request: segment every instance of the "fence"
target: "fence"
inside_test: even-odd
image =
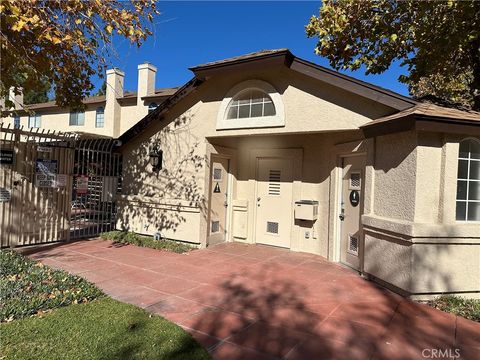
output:
[[[113,152],[115,141],[111,139],[91,138],[72,133],[64,133],[52,131],[5,127],[0,123],[0,229],[1,247],[11,247],[70,240],[77,238],[94,236],[114,228],[116,219],[115,196],[120,187],[121,160],[120,155]]]

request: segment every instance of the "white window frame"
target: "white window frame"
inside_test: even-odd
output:
[[[275,127],[285,127],[285,115],[283,102],[281,96],[275,88],[270,84],[261,80],[248,80],[238,84],[228,91],[224,99],[222,100],[217,117],[216,130],[237,129],[260,128]],[[256,90],[267,94],[271,99],[275,108],[275,115],[271,116],[253,117],[246,118],[228,119],[227,114],[229,106],[232,100],[246,91],[250,91],[251,90]]]
[[[79,111],[75,112],[71,112],[69,116],[69,126],[84,126],[85,124],[85,112]],[[79,123],[79,115],[82,114],[83,114],[83,122],[81,123]],[[75,123],[72,122],[72,117],[74,117]]]
[[[480,145],[480,140],[475,138],[466,138],[459,142],[459,151],[457,161],[458,167],[460,163],[460,160],[467,161],[467,178],[458,178],[458,170],[456,179],[457,183],[457,190],[456,203],[455,201],[456,207],[460,203],[466,203],[465,215],[465,219],[457,219],[457,211],[455,211],[455,218],[457,222],[464,223],[476,223],[480,222],[480,220],[468,220],[468,212],[470,203],[480,203],[480,200],[475,200],[469,199],[469,187],[471,182],[480,183],[480,179],[470,179],[470,167],[472,162],[479,162],[480,164],[480,159],[471,158],[471,154],[470,150],[467,158],[461,157],[460,152],[460,144],[465,141],[471,141],[476,142]],[[458,193],[458,181],[465,181],[467,184],[466,199],[457,199]]]
[[[105,108],[102,106],[101,106],[96,109],[95,118],[95,127],[98,128],[103,128],[105,125]],[[98,122],[99,116],[100,115],[102,115],[102,121],[100,126],[99,124],[99,120]],[[101,112],[98,111],[101,109]]]
[[[40,128],[41,126],[41,115],[39,114],[33,114],[35,115],[30,115],[28,119],[28,127],[31,128]]]

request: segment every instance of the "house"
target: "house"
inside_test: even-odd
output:
[[[123,162],[122,194],[118,198],[118,228],[193,243],[202,247],[230,241],[271,245],[320,255],[332,261],[341,263],[405,295],[422,298],[441,293],[454,293],[474,297],[480,297],[480,114],[417,102],[407,97],[322,67],[296,57],[287,48],[254,53],[192,67],[193,78],[165,101],[121,135]]]
[[[16,108],[11,110],[10,116],[1,119],[3,123],[13,126],[43,130],[84,133],[116,138],[122,134],[143,117],[153,110],[177,90],[176,88],[169,88],[155,89],[156,67],[148,63],[138,65],[138,85],[137,92],[124,92],[124,72],[116,68],[106,70],[106,91],[105,95],[91,97],[84,99],[85,109],[79,112],[57,106],[54,101],[23,106],[23,94],[16,95],[11,92],[10,97]]]

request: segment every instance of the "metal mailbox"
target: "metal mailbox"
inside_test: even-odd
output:
[[[295,202],[295,219],[298,220],[302,220],[315,221],[318,217],[318,201],[312,200],[300,200]]]

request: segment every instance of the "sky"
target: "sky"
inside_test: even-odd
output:
[[[188,68],[199,64],[266,49],[287,48],[296,56],[330,68],[328,61],[314,54],[316,40],[306,37],[304,27],[312,15],[318,14],[321,1],[168,1],[160,0],[158,6],[161,14],[154,19],[154,34],[139,48],[131,45],[127,40],[115,38],[117,56],[110,59],[110,65],[118,67],[126,73],[125,82],[125,89],[135,91],[137,86],[137,65],[144,62],[149,62],[157,66],[156,88],[180,86],[189,80],[193,75]],[[366,76],[362,70],[344,73],[405,95],[409,95],[406,86],[398,82],[398,76],[406,72],[395,63],[383,74]],[[94,79],[97,89],[104,80]]]

